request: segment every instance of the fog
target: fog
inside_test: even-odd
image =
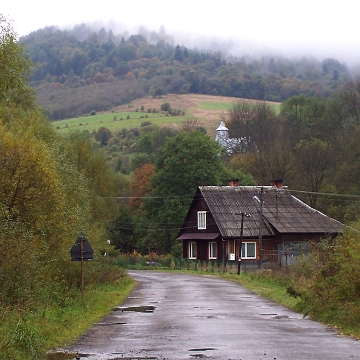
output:
[[[163,39],[173,45],[177,45],[184,46],[188,48],[215,52],[219,50],[224,57],[240,57],[245,56],[251,58],[258,58],[264,56],[295,58],[305,57],[314,58],[320,61],[329,58],[333,58],[353,68],[360,67],[360,42],[350,39],[346,41],[336,39],[332,41],[318,39],[296,40],[282,40],[270,39],[266,41],[261,39],[248,39],[244,36],[211,34],[202,33],[197,31],[193,32],[189,30],[179,31],[169,29],[163,25],[157,27],[137,24],[133,25],[121,23],[112,20],[107,22],[99,21],[93,21],[86,24],[95,31],[99,31],[102,27],[108,30],[112,30],[115,35],[123,34],[125,37],[134,34],[142,34],[148,41],[156,43],[159,39]],[[73,28],[76,24],[66,27],[69,29]]]
[[[137,34],[141,27],[148,32],[158,32],[165,30],[166,34],[174,43],[192,48],[218,50],[227,55],[241,56],[246,55],[256,56],[266,55],[315,57],[320,60],[331,57],[351,65],[360,64],[360,33],[358,29],[358,15],[353,1],[329,2],[306,0],[299,2],[291,2],[284,0],[273,0],[239,1],[225,0],[219,3],[210,3],[204,0],[184,0],[170,4],[167,0],[140,0],[124,1],[103,0],[95,5],[83,0],[74,1],[66,0],[56,3],[43,0],[20,0],[3,2],[0,12],[12,21],[12,26],[20,37],[47,26],[57,26],[61,28],[71,28],[78,23],[94,24],[113,29],[114,33],[124,33]]]

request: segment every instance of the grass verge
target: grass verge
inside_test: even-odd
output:
[[[0,325],[0,359],[46,359],[46,352],[52,349],[65,346],[73,342],[94,324],[100,320],[110,312],[112,308],[122,303],[134,287],[135,283],[133,279],[126,275],[112,284],[107,284],[88,286],[83,299],[79,290],[78,290],[67,299],[62,306],[49,304],[45,304],[36,311],[22,311],[18,309],[6,312],[2,311],[2,321]]]
[[[277,282],[270,278],[261,276],[261,273],[241,273],[240,276],[236,274],[224,274],[218,275],[222,278],[237,282],[244,286],[246,288],[261,296],[268,298],[293,310],[297,310],[300,299],[292,297],[287,293],[286,286]]]

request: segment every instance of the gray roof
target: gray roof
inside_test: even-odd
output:
[[[264,237],[273,235],[277,233],[283,234],[287,233],[296,234],[294,233],[304,234],[308,233],[315,234],[336,234],[342,231],[343,227],[341,223],[310,207],[292,195],[287,188],[278,189],[277,187],[269,186],[258,187],[256,186],[200,186],[199,189],[218,227],[223,238],[227,238],[240,237],[242,213],[250,214],[250,217],[244,216],[243,237],[259,237],[260,212],[262,211],[263,217],[262,233]]]

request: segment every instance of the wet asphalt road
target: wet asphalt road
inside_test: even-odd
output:
[[[137,281],[138,285],[127,299],[116,311],[112,311],[102,322],[96,325],[69,350],[73,352],[77,351],[81,354],[89,354],[88,359],[159,359],[191,359],[195,358],[245,360],[303,360],[316,359],[337,360],[360,359],[360,342],[337,334],[333,329],[310,320],[271,301],[256,295],[235,283],[214,277],[172,273],[165,273],[149,271],[129,271],[130,275]]]

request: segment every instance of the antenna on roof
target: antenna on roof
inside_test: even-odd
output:
[[[253,196],[253,200],[255,200],[260,204],[261,203],[259,198],[257,196]]]
[[[260,198],[255,195],[252,199],[260,204],[260,208],[259,213],[260,211],[259,222],[259,268],[261,267],[262,255],[262,226],[263,218],[262,220],[263,214],[263,195],[264,189],[265,188],[261,187]]]

